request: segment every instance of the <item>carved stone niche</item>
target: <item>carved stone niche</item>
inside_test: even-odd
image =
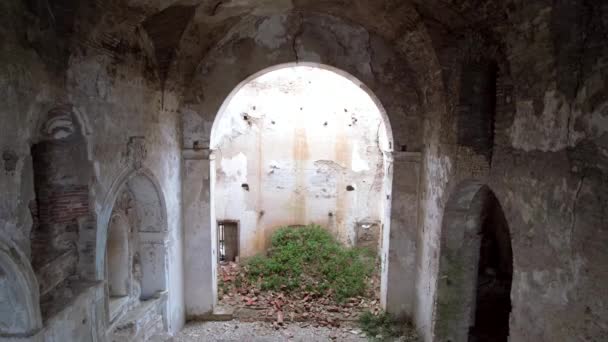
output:
[[[48,112],[46,121],[44,123],[41,128],[41,135],[46,140],[57,140],[66,139],[78,132],[78,125],[75,121],[73,110],[71,105],[61,105],[54,108]]]

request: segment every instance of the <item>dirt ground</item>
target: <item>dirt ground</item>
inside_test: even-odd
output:
[[[277,324],[300,322],[308,322],[315,326],[340,328],[344,325],[352,325],[363,311],[369,311],[376,313],[381,312],[379,298],[380,284],[379,273],[368,280],[370,289],[365,296],[359,296],[338,304],[328,296],[320,296],[303,291],[287,294],[280,292],[267,291],[261,292],[257,288],[235,285],[235,281],[241,271],[239,265],[235,263],[221,264],[218,274],[220,287],[219,294],[219,305],[233,312],[233,316],[240,321],[256,321],[273,322]]]
[[[346,326],[339,328],[315,327],[308,323],[292,323],[286,324],[279,329],[272,323],[268,322],[241,322],[236,320],[227,322],[205,322],[188,324],[183,331],[173,338],[174,342],[214,341],[231,342],[283,342],[287,341],[296,342],[337,341],[354,342],[369,341],[360,330],[354,326]]]

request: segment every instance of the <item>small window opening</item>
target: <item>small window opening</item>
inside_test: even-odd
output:
[[[221,262],[236,262],[238,257],[238,224],[235,222],[218,222],[218,247],[219,255],[218,260]]]

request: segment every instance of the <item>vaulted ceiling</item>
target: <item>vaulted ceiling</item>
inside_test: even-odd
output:
[[[424,25],[433,38],[434,44],[441,45],[446,36],[470,28],[480,31],[495,32],[504,26],[508,11],[517,5],[497,0],[280,0],[90,0],[85,1],[65,0],[27,0],[28,8],[36,15],[38,24],[53,30],[65,43],[64,60],[82,45],[110,55],[119,53],[124,47],[123,37],[130,32],[144,32],[153,52],[161,82],[165,82],[171,69],[177,64],[181,72],[193,72],[196,64],[236,25],[245,18],[253,16],[265,16],[280,13],[317,13],[330,15],[359,25],[390,42],[395,42],[419,25]]]

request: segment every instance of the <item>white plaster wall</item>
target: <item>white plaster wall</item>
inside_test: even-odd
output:
[[[186,225],[185,232],[184,249],[191,253],[186,253],[184,262],[188,270],[185,274],[184,285],[185,297],[189,299],[185,307],[187,316],[191,318],[197,318],[211,313],[217,299],[216,291],[217,285],[215,262],[215,245],[211,241],[215,241],[214,232],[210,225],[213,219],[211,207],[211,189],[208,185],[212,174],[208,156],[189,156],[184,156],[184,178],[183,189],[184,203],[188,203],[184,207],[184,221]]]
[[[379,109],[367,93],[353,82],[328,70],[306,66],[271,71],[244,85],[230,100],[219,117],[212,135],[212,148],[216,156],[215,205],[217,220],[239,220],[241,234],[240,245],[241,257],[249,257],[265,250],[272,232],[281,226],[315,223],[327,227],[343,242],[350,244],[355,242],[355,229],[357,222],[370,221],[382,224],[385,212],[383,204],[385,175],[384,151],[388,150],[386,130]],[[347,186],[355,187],[355,191],[347,191]]]

